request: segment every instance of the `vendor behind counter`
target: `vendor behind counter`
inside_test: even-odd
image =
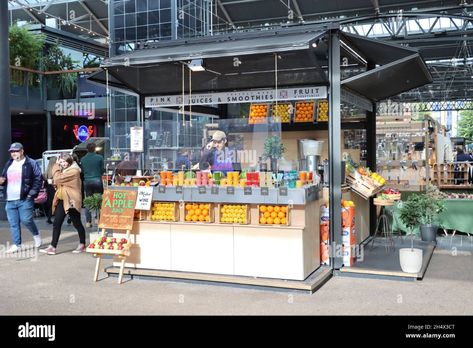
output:
[[[235,149],[231,149],[226,145],[228,144],[226,134],[222,131],[218,130],[213,133],[211,141],[203,147],[201,157],[199,162],[198,169],[203,170],[220,171],[225,174],[230,171],[241,171],[241,163],[235,162],[237,158]]]

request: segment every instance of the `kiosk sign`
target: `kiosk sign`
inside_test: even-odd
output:
[[[136,191],[105,190],[103,195],[100,215],[99,228],[105,228],[125,230],[131,230],[133,226],[134,214],[137,195]]]

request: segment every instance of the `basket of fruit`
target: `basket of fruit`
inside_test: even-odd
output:
[[[251,124],[260,124],[267,123],[269,110],[269,105],[267,104],[253,104],[250,106],[249,119],[248,123]]]
[[[290,123],[291,117],[293,113],[294,108],[292,104],[290,103],[278,103],[272,105],[272,115],[271,122],[274,123]]]
[[[387,195],[383,194],[382,194],[373,199],[373,201],[374,205],[381,206],[390,206],[394,205],[394,201],[390,199]]]
[[[229,224],[250,224],[250,217],[248,205],[244,204],[219,204],[219,222]]]
[[[383,194],[391,200],[395,201],[401,199],[401,194],[398,190],[390,188],[389,189],[385,189],[383,192]]]
[[[296,102],[295,105],[296,105],[295,109],[294,122],[312,122],[314,121],[315,109],[315,103],[310,101],[306,101],[304,102]]]
[[[289,206],[279,205],[258,205],[259,217],[259,225],[283,225],[290,226],[290,210]]]
[[[213,204],[209,203],[187,203],[185,205],[185,209],[184,222],[214,222],[214,213]]]
[[[318,101],[317,110],[317,121],[320,122],[328,122],[328,101],[326,100],[320,100]]]
[[[112,237],[100,236],[90,243],[86,249],[86,252],[98,254],[124,255],[129,255],[131,244],[126,238],[116,238]]]
[[[153,201],[151,207],[151,213],[149,217],[151,221],[174,221],[174,222],[179,220],[179,210],[178,205],[174,202],[161,202]]]

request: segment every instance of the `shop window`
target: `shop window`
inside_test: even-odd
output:
[[[148,22],[150,25],[159,24],[160,20],[159,19],[159,11],[152,11],[148,13]]]
[[[148,10],[148,1],[146,0],[138,0],[136,3],[136,8],[137,12],[144,12]],[[160,2],[155,0],[153,1],[150,2]]]
[[[115,0],[113,3],[113,13],[116,14],[123,14],[125,9],[124,6],[124,1],[122,0]]]
[[[148,37],[148,27],[146,26],[140,26],[138,27],[137,28],[137,40],[146,40]]]
[[[114,18],[114,24],[115,28],[123,28],[125,24],[124,16],[122,15],[116,15],[112,18]]]
[[[131,13],[136,11],[135,0],[129,0],[125,2],[125,12],[127,13]]]
[[[125,23],[127,28],[132,27],[136,25],[136,14],[127,14],[125,17]]]
[[[115,30],[115,42],[120,42],[124,41],[125,37],[125,33],[124,29],[119,29]]]
[[[137,24],[138,26],[143,25],[147,25],[148,23],[148,14],[146,13],[138,13],[137,16]]]
[[[126,37],[125,37],[127,41],[135,41],[136,39],[136,28],[132,27],[134,28],[127,28],[126,31]]]
[[[162,23],[167,22],[171,22],[171,11],[170,9],[160,10],[160,19]]]
[[[167,8],[171,8],[171,0],[160,0],[160,4],[161,4],[160,8],[162,9]]]
[[[160,9],[161,7],[160,0],[152,0],[148,2],[148,10],[153,10]]]

